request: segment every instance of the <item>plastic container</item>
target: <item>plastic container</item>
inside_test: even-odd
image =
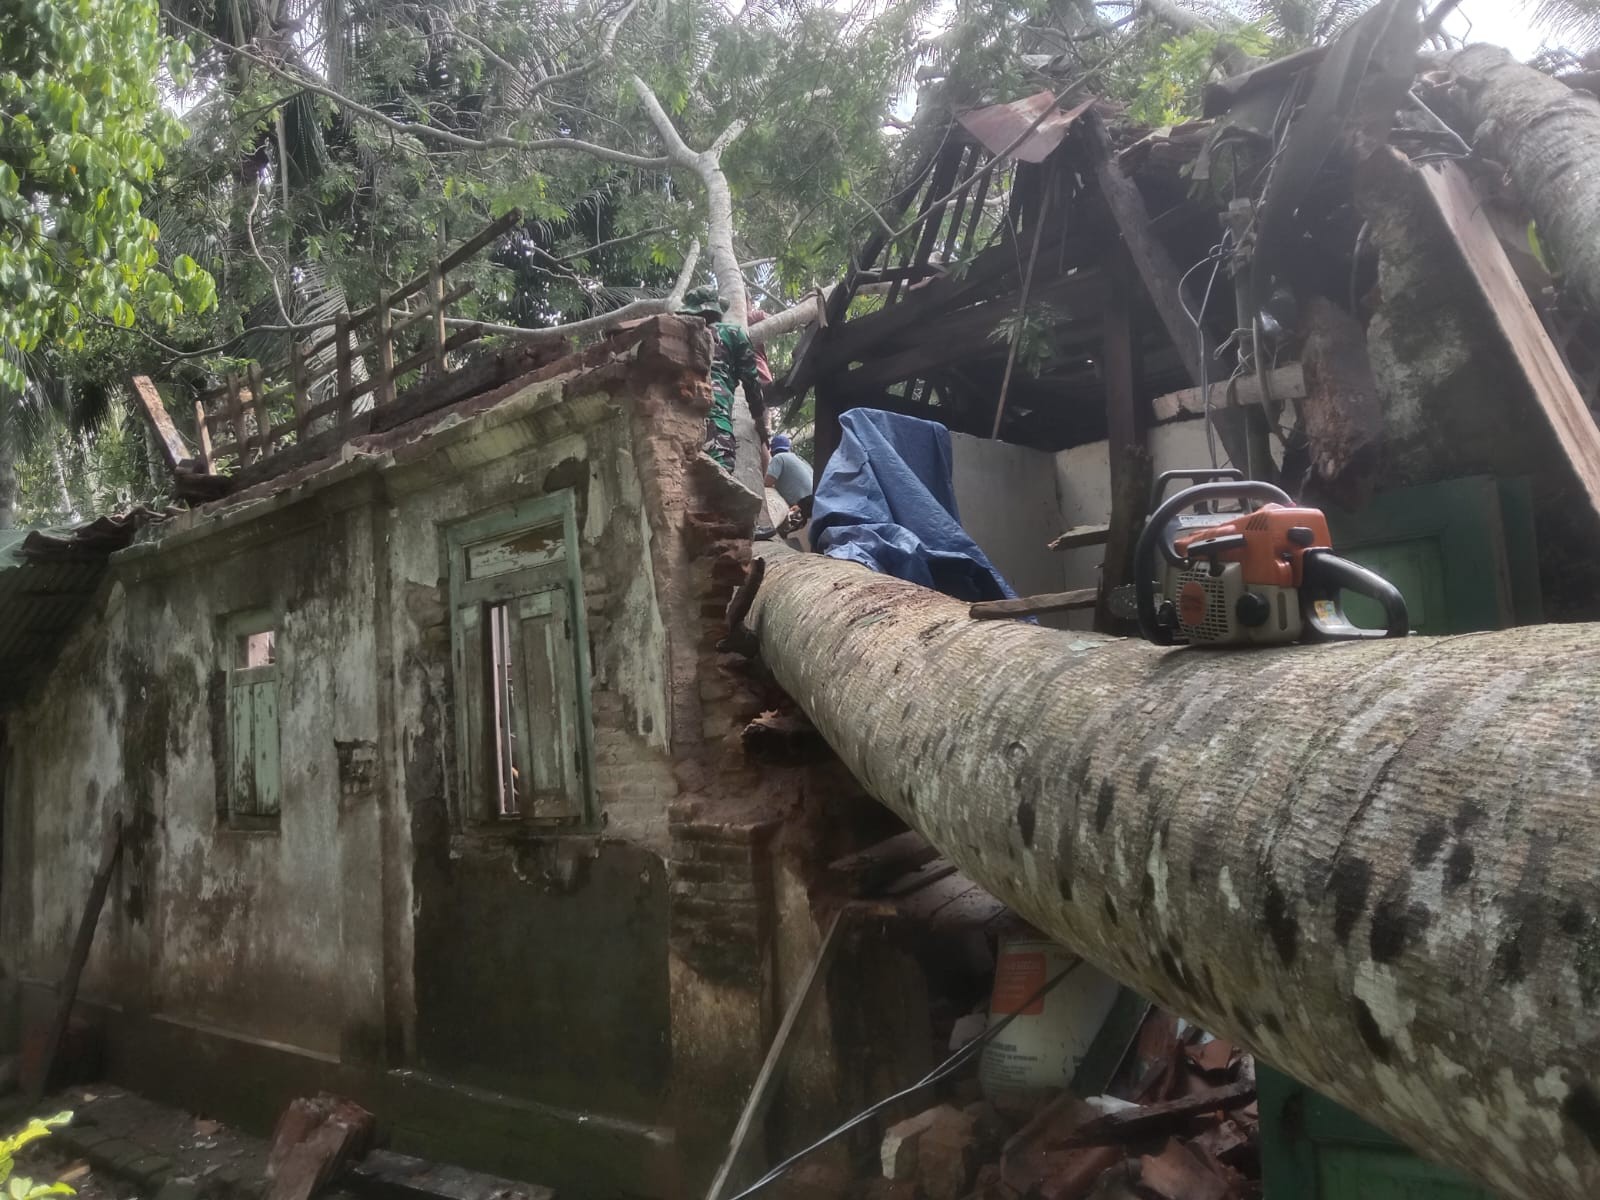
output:
[[[1055,943],[1036,935],[1004,938],[1000,945],[989,1011],[990,1026],[1014,1012],[1017,1016],[982,1050],[980,1081],[987,1096],[1065,1088],[1116,1001],[1120,985],[1086,963],[1078,966],[1045,996],[1036,997],[1042,987],[1074,963],[1074,954]]]

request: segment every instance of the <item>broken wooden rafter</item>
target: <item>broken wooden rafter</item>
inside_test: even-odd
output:
[[[1193,382],[1199,384],[1206,375],[1202,364],[1214,349],[1208,334],[1197,328],[1186,312],[1180,292],[1182,276],[1170,255],[1151,230],[1148,209],[1136,183],[1116,165],[1109,135],[1100,117],[1092,111],[1084,115],[1083,124],[1088,131],[1094,162],[1095,176],[1106,205],[1122,236],[1123,243],[1152,303]]]
[[[1071,527],[1047,544],[1047,548],[1053,551],[1058,551],[1105,544],[1108,538],[1110,527],[1106,524],[1091,524]]]
[[[979,620],[1026,617],[1045,614],[1090,609],[1095,607],[1099,592],[1095,587],[1055,593],[1046,593],[1011,599],[978,602],[971,605],[969,615],[972,619]]]
[[[1060,1149],[1132,1142],[1181,1132],[1195,1117],[1244,1107],[1256,1099],[1256,1085],[1254,1079],[1247,1079],[1216,1089],[1159,1103],[1109,1113],[1082,1125],[1057,1144]]]
[[[1600,628],[1561,624],[1474,635],[1216,652],[967,618],[965,604],[850,563],[776,550],[751,616],[765,665],[804,708],[859,783],[1021,917],[1154,1001],[1257,1054],[1421,1150],[1509,1193],[1578,1200],[1600,1194],[1600,1090],[1590,1045],[1595,998],[1582,964],[1600,920],[1600,823],[1591,800],[1600,725]]]

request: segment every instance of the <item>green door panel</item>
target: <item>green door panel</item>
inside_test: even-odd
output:
[[[1257,1071],[1264,1200],[1495,1200],[1494,1194],[1453,1170],[1425,1161],[1392,1137],[1259,1060]]]
[[[1497,629],[1541,618],[1531,503],[1526,481],[1477,476],[1379,494],[1360,511],[1326,510],[1336,552],[1387,577],[1405,596],[1412,629],[1420,634],[1439,635]],[[1359,626],[1382,627],[1384,618],[1377,602],[1348,592],[1343,596],[1348,617]]]

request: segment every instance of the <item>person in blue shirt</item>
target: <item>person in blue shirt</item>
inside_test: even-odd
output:
[[[769,447],[771,454],[765,473],[765,486],[775,489],[790,508],[783,522],[775,529],[759,529],[754,535],[757,540],[765,540],[775,535],[785,537],[801,529],[810,520],[814,474],[812,466],[793,451],[791,439],[787,435],[777,434],[771,438]]]

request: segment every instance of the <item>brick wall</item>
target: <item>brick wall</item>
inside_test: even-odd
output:
[[[675,953],[698,973],[717,982],[755,989],[765,987],[773,916],[771,842],[776,822],[727,822],[697,819],[680,804],[671,813],[672,856],[669,865],[672,946]]]

